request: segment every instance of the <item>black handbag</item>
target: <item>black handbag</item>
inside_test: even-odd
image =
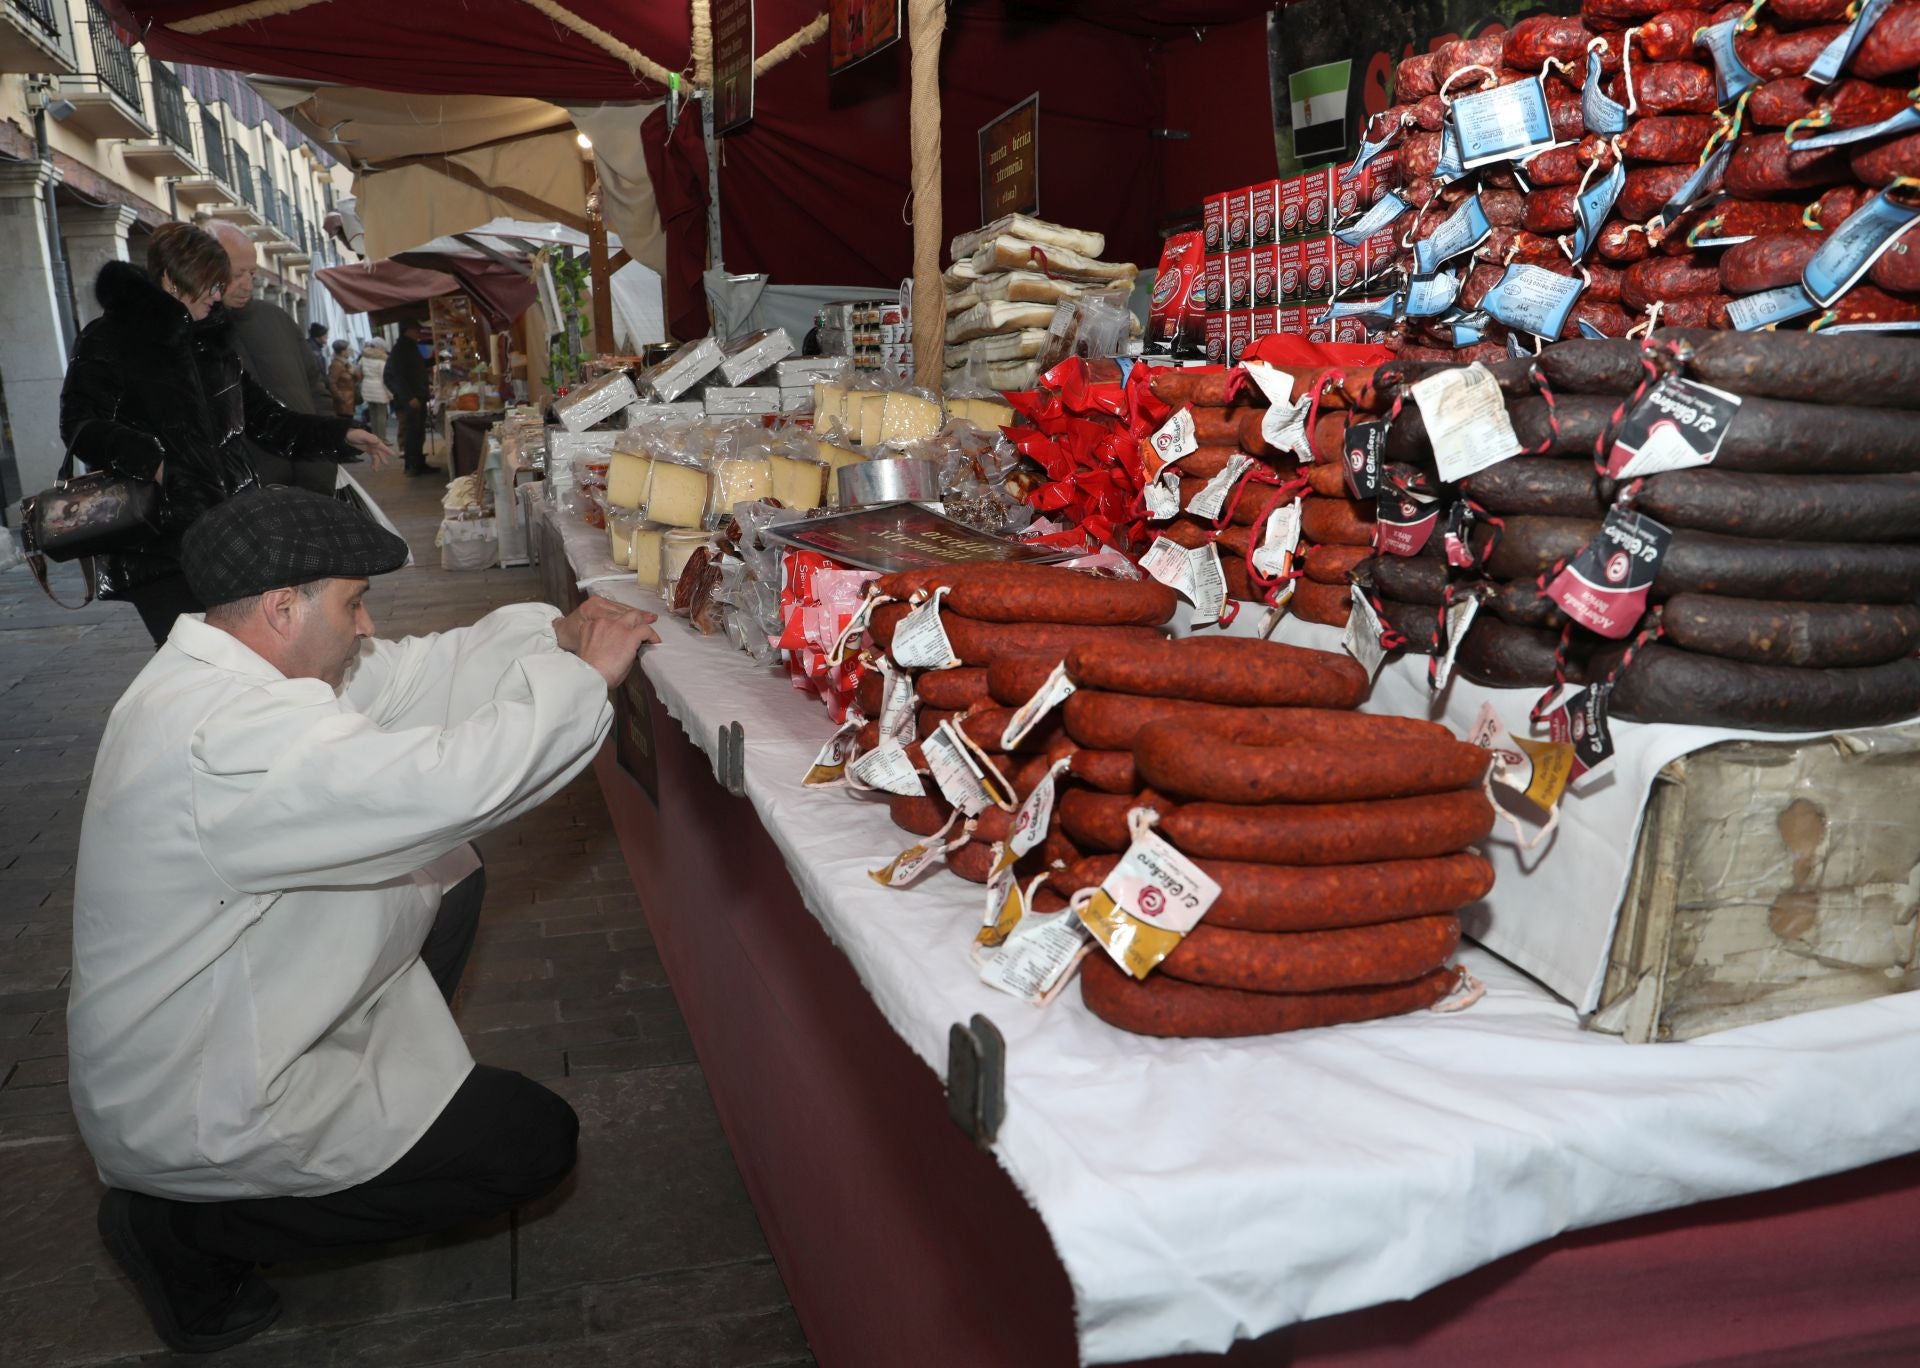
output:
[[[69,608],[85,607],[96,596],[95,558],[133,547],[157,534],[160,511],[160,486],[155,482],[104,470],[73,477],[74,449],[71,441],[60,466],[58,484],[22,501],[22,547],[42,589],[56,603]],[[86,593],[81,605],[67,605],[52,594],[46,575],[46,561],[64,562],[81,560]],[[75,441],[88,424],[75,430]]]

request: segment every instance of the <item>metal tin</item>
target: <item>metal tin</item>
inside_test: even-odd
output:
[[[941,493],[938,462],[925,459],[889,459],[846,465],[837,472],[841,508],[850,508],[895,502],[939,500]]]

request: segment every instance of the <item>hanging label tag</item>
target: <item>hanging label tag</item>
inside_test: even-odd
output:
[[[1307,427],[1307,419],[1312,407],[1312,395],[1306,395],[1296,402],[1280,403],[1268,408],[1261,424],[1262,437],[1269,445],[1279,450],[1289,452],[1304,461],[1312,462],[1313,455]]]
[[[1491,320],[1482,309],[1464,310],[1456,307],[1442,316],[1438,321],[1448,326],[1451,330],[1453,346],[1463,348],[1479,344],[1484,338],[1485,329]]]
[[[1586,72],[1582,90],[1583,123],[1587,132],[1607,136],[1625,132],[1628,118],[1625,106],[1606,94],[1602,86],[1602,58],[1598,49],[1589,49],[1587,56]]]
[[[1543,814],[1550,814],[1566,790],[1572,771],[1573,751],[1572,745],[1517,738],[1501,723],[1490,704],[1483,704],[1468,740],[1492,752],[1491,779],[1532,803]]]
[[[1301,538],[1301,508],[1297,502],[1276,508],[1267,518],[1260,545],[1253,551],[1252,565],[1264,575],[1278,577],[1290,574]]]
[[[976,933],[974,955],[976,963],[985,963],[982,952],[992,950],[1003,944],[1026,911],[1026,901],[1014,868],[1017,859],[1004,842],[995,842],[991,848],[991,868],[986,885],[981,929]]]
[[[1877,123],[1850,128],[1820,132],[1798,138],[1788,135],[1789,146],[1795,152],[1815,150],[1894,135],[1920,128],[1920,106],[1911,106]]]
[[[1883,322],[1862,322],[1830,325],[1819,330],[1822,335],[1854,333],[1894,333],[1920,330],[1920,320],[1904,320]]]
[[[948,590],[942,585],[925,601],[906,615],[896,627],[888,653],[896,665],[906,669],[949,669],[961,663],[953,651],[940,616],[940,602]]]
[[[1611,685],[1599,684],[1581,690],[1570,697],[1548,716],[1549,733],[1552,741],[1571,745],[1573,754],[1569,785],[1578,792],[1603,776],[1612,768],[1614,752],[1608,717]]]
[[[1835,81],[1854,56],[1860,43],[1880,20],[1890,6],[1892,0],[1865,0],[1857,15],[1843,32],[1836,36],[1817,57],[1807,72],[1808,79],[1824,86]]]
[[[1468,170],[1494,162],[1519,159],[1555,145],[1555,140],[1544,84],[1538,77],[1462,96],[1454,101],[1449,110],[1464,168]]]
[[[1902,205],[1883,192],[1876,193],[1832,232],[1804,268],[1801,282],[1808,295],[1823,307],[1831,304],[1864,275],[1878,257],[1920,220],[1920,206]]]
[[[847,766],[857,747],[857,734],[866,721],[855,711],[824,745],[813,761],[803,779],[803,785],[809,787],[826,786],[841,782]]]
[[[1194,605],[1194,624],[1201,625],[1217,621],[1225,608],[1226,585],[1216,546],[1212,543],[1193,549],[1184,548],[1164,537],[1159,537],[1140,558],[1139,566],[1154,578],[1174,589]]]
[[[1712,464],[1743,401],[1739,396],[1670,374],[1657,381],[1618,426],[1606,466],[1608,477],[1619,480]]]
[[[1371,602],[1357,587],[1349,587],[1351,605],[1343,636],[1343,647],[1363,666],[1370,680],[1375,676],[1387,653],[1381,642],[1383,631],[1379,617]]]
[[[1625,164],[1616,160],[1615,166],[1577,197],[1576,206],[1578,220],[1573,238],[1573,260],[1578,261],[1584,258],[1613,209],[1626,183]]]
[[[1001,739],[1001,749],[1009,753],[1048,714],[1074,692],[1077,686],[1068,674],[1063,661],[1056,665],[1033,695],[1016,709],[1004,730]]]
[[[920,743],[929,771],[941,793],[953,807],[968,817],[976,816],[992,803],[981,772],[952,719],[943,722]]]
[[[1230,458],[1226,466],[1207,483],[1190,501],[1186,511],[1193,516],[1211,521],[1216,520],[1222,515],[1227,498],[1239,481],[1255,464],[1254,459],[1241,453]]]
[[[1128,816],[1133,842],[1087,904],[1078,909],[1079,918],[1118,964],[1137,979],[1144,979],[1201,919],[1219,896],[1220,886],[1173,846],[1147,828],[1137,812]]]
[[[1701,30],[1696,36],[1696,45],[1707,48],[1714,66],[1717,104],[1723,108],[1733,103],[1743,94],[1760,84],[1760,79],[1744,63],[1736,51],[1735,39],[1741,24],[1740,18],[1736,17]]]
[[[1580,338],[1586,340],[1606,340],[1610,336],[1584,319],[1576,320],[1576,325]]]
[[[1453,120],[1450,115],[1443,125],[1440,157],[1433,177],[1443,185],[1462,179],[1466,173],[1457,132]]]
[[[1171,416],[1163,426],[1153,434],[1143,455],[1149,478],[1157,479],[1164,468],[1178,461],[1198,449],[1198,444],[1193,416],[1189,409],[1183,408]]]
[[[1165,537],[1160,535],[1139,558],[1139,567],[1153,578],[1184,595],[1188,592],[1188,561],[1185,548]]]
[[[1094,943],[1082,921],[1068,912],[1042,914],[1031,909],[1016,889],[1022,909],[1004,941],[980,967],[980,978],[988,985],[1039,1007],[1049,1003]]]
[[[1358,246],[1380,231],[1395,223],[1409,211],[1410,204],[1396,192],[1388,191],[1368,209],[1364,215],[1349,226],[1335,231],[1334,236],[1350,246]]]
[[[1734,139],[1722,142],[1690,176],[1662,209],[1656,221],[1663,223],[1674,223],[1682,216],[1705,203],[1719,191],[1734,144]]]
[[[1143,491],[1147,518],[1152,521],[1164,521],[1177,515],[1179,511],[1179,485],[1177,472],[1170,468],[1162,471],[1158,478],[1149,482]]]
[[[1402,127],[1397,122],[1381,138],[1370,140],[1363,136],[1359,150],[1352,162],[1340,170],[1337,179],[1338,185],[1346,185],[1361,175],[1369,164],[1379,156],[1401,133]]]
[[[1447,607],[1444,620],[1445,639],[1430,679],[1431,688],[1436,692],[1445,688],[1451,677],[1458,651],[1480,607],[1480,599],[1468,594]]]
[[[1408,286],[1403,307],[1405,315],[1409,317],[1430,317],[1443,313],[1454,304],[1460,290],[1460,279],[1453,273],[1446,270],[1429,277],[1415,277]]]
[[[1352,497],[1363,500],[1373,499],[1378,493],[1389,423],[1383,420],[1352,423],[1345,431],[1342,448],[1343,472],[1347,489]]]
[[[1014,815],[1008,847],[1014,861],[1023,857],[1041,844],[1048,832],[1057,788],[1057,778],[1069,768],[1071,760],[1063,758],[1052,765]]]
[[[914,718],[915,699],[912,676],[904,670],[897,670],[883,657],[880,667],[883,679],[883,700],[877,727],[880,739],[884,743],[890,741],[903,747],[913,739],[915,729]]]
[[[1729,319],[1736,330],[1753,331],[1787,321],[1813,311],[1819,307],[1799,284],[1795,284],[1736,298],[1727,307]]]
[[[1464,499],[1454,503],[1448,508],[1444,534],[1444,546],[1445,558],[1450,566],[1462,569],[1473,569],[1476,562],[1471,540],[1472,529],[1476,519],[1472,509]]]
[[[1610,509],[1599,532],[1547,588],[1547,594],[1572,620],[1603,636],[1618,640],[1631,634],[1646,608],[1648,595],[1672,536],[1670,529],[1648,517],[1617,507]]]
[[[1468,367],[1439,371],[1412,386],[1441,480],[1454,483],[1511,457],[1522,450],[1505,409],[1499,382],[1485,366],[1477,363]],[[1556,280],[1565,279],[1540,271]]]
[[[1423,550],[1436,528],[1440,512],[1438,503],[1382,485],[1378,493],[1376,508],[1376,547],[1383,554],[1404,557],[1416,556]]]
[[[905,796],[923,796],[926,788],[902,745],[894,742],[884,742],[848,764],[846,773],[867,787]]]
[[[1389,321],[1401,315],[1404,296],[1400,292],[1382,298],[1356,299],[1333,301],[1319,318],[1323,321],[1330,322],[1352,317],[1373,318]]]
[[[1430,275],[1447,261],[1479,246],[1490,234],[1491,226],[1482,206],[1479,195],[1475,194],[1462,204],[1427,238],[1414,242],[1415,276]]]
[[[1584,287],[1582,279],[1523,263],[1508,265],[1501,280],[1488,291],[1481,304],[1493,317],[1511,328],[1549,339],[1558,338]]]
[[[923,873],[946,860],[951,848],[943,839],[945,830],[952,825],[951,819],[939,835],[930,837],[909,847],[880,869],[868,871],[870,878],[885,887],[903,887],[911,883]]]

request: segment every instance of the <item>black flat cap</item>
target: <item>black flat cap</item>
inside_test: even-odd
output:
[[[408,544],[361,512],[333,498],[293,487],[262,485],[213,508],[190,526],[182,540],[180,561],[192,591],[207,608],[282,588],[328,578],[365,578],[395,570],[407,561]]]

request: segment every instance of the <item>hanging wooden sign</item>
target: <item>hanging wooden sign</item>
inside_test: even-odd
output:
[[[1035,214],[1039,213],[1038,130],[1038,93],[1034,93],[979,129],[982,223],[990,223],[1003,216],[1018,213]]]
[[[752,120],[754,108],[755,17],[753,0],[712,0],[714,126],[716,135],[724,135],[742,128]]]
[[[904,32],[904,0],[829,0],[829,75],[836,75],[897,42]]]

